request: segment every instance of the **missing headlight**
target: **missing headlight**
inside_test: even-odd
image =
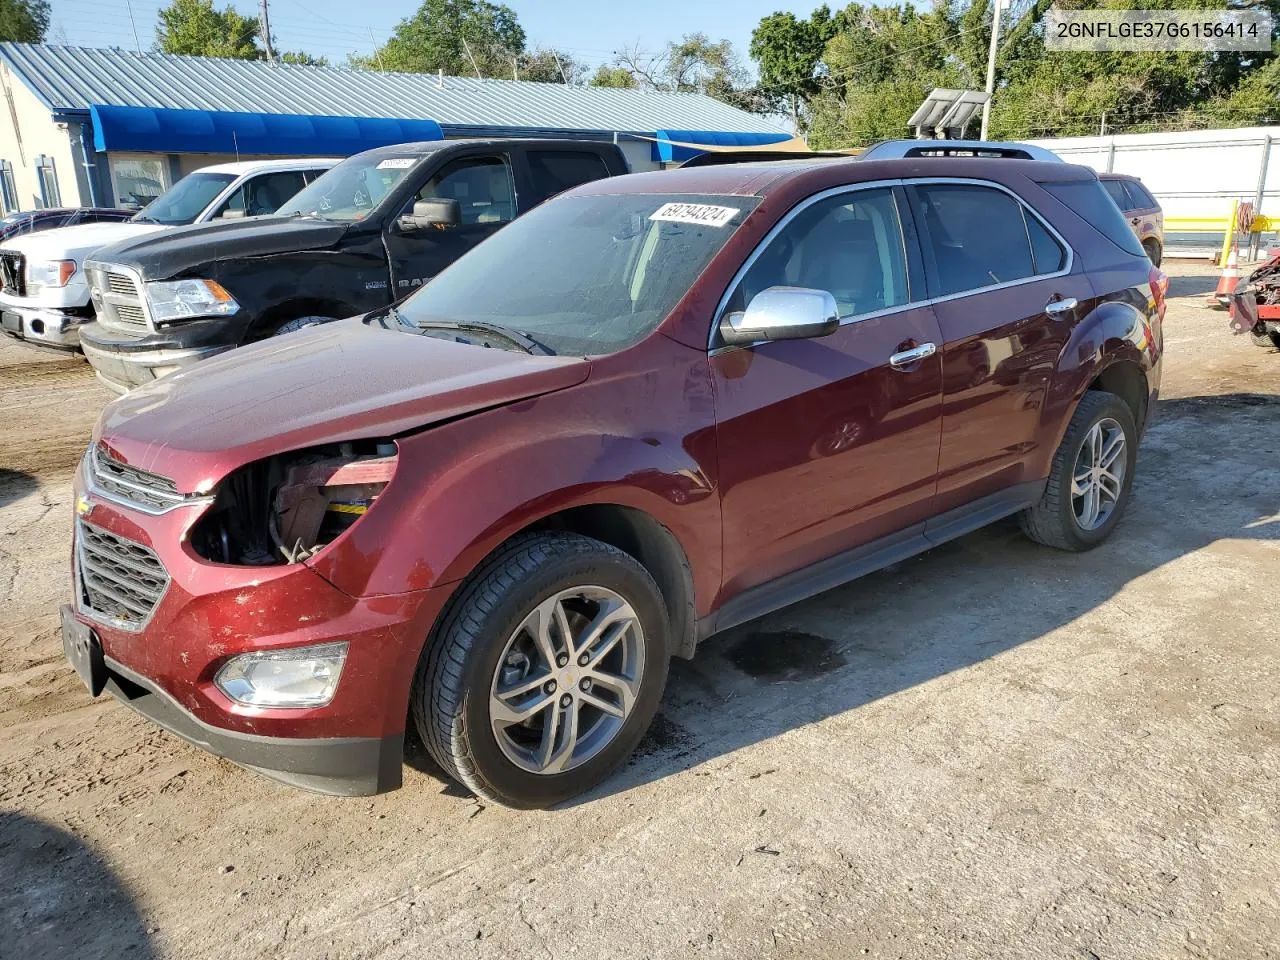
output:
[[[241,565],[270,565],[301,562],[341,535],[371,507],[392,477],[397,461],[397,449],[393,440],[351,442],[279,455],[247,465],[233,472],[221,482],[213,505],[192,530],[191,544],[197,554],[211,561]]]

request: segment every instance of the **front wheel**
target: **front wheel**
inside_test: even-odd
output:
[[[583,792],[610,775],[632,752],[656,713],[667,674],[667,621],[661,594],[649,573],[631,556],[607,544],[576,534],[548,533],[519,537],[491,557],[450,602],[421,659],[411,700],[415,724],[432,757],[449,773],[480,797],[515,807],[544,808]]]
[[[1260,331],[1255,329],[1249,332],[1251,339],[1254,345],[1265,348],[1272,349],[1280,349],[1280,333],[1265,331]]]
[[[331,322],[335,318],[324,316],[312,315],[294,318],[283,323],[275,330],[273,335],[281,335],[297,331],[308,327],[315,326]]]
[[[1091,549],[1106,539],[1117,525],[1130,496],[1136,462],[1137,429],[1129,406],[1115,394],[1089,390],[1082,398],[1054,457],[1047,485],[1039,503],[1018,515],[1024,533],[1038,542],[1064,550],[1081,551]]]

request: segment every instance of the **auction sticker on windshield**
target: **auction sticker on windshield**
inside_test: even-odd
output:
[[[652,221],[669,221],[723,227],[740,211],[736,208],[715,205],[678,202],[670,202],[663,205],[648,218]]]
[[[407,169],[412,167],[416,163],[416,158],[390,158],[380,161],[377,165],[377,169]]]

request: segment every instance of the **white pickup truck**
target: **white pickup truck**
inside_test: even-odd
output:
[[[272,213],[302,187],[340,161],[336,159],[310,158],[306,159],[250,161],[213,165],[189,174],[132,218],[123,222],[92,223],[16,237],[0,245],[0,330],[18,339],[43,346],[77,349],[79,342],[79,327],[95,318],[82,265],[85,259],[104,247],[173,226]]]

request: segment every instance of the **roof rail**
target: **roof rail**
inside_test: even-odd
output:
[[[1063,162],[1060,157],[1045,148],[1026,143],[967,140],[910,139],[883,141],[868,148],[862,155],[862,159],[896,159],[922,157],[964,157],[1029,159],[1052,162]]]

